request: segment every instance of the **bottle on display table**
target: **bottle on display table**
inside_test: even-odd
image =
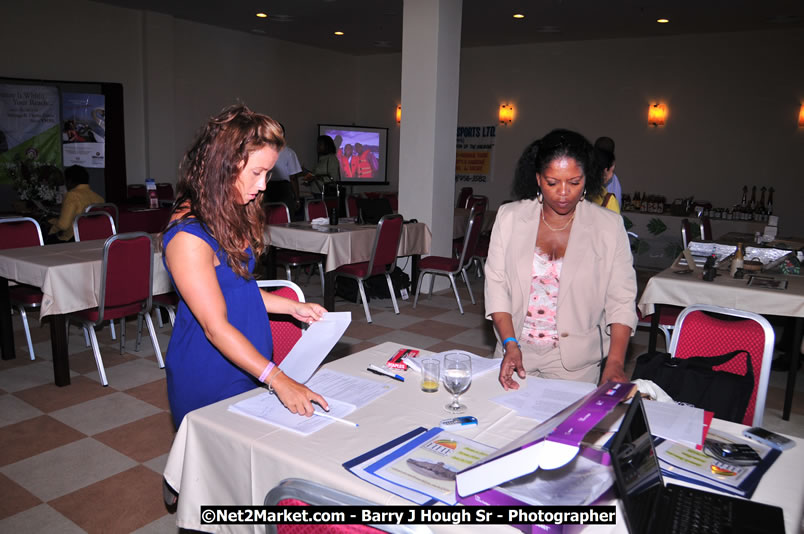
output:
[[[756,199],[756,195],[757,187],[754,185],[752,189],[751,197],[749,205],[749,211],[753,213],[757,206]]]
[[[741,200],[739,205],[744,208],[747,206],[747,193],[748,189],[747,186],[743,186],[742,191],[742,195]]]
[[[769,193],[768,200],[766,208],[767,214],[769,216],[773,214],[773,198],[774,188],[770,187],[768,191]]]
[[[731,277],[735,277],[738,270],[742,270],[744,266],[744,261],[743,244],[738,242],[735,255],[731,263],[730,268],[730,273]]]

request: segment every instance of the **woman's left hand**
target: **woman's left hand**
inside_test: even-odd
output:
[[[322,306],[315,303],[296,303],[296,304],[291,311],[291,315],[296,319],[302,322],[310,324],[320,319],[328,311]]]
[[[630,378],[625,373],[623,365],[608,361],[603,371],[600,382],[602,384],[608,381],[612,381],[626,383],[630,381]]]

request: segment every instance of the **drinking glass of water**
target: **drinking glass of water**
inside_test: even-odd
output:
[[[471,358],[467,353],[457,352],[448,352],[444,354],[443,363],[443,382],[444,386],[453,396],[451,402],[444,407],[452,414],[459,414],[466,411],[466,406],[460,403],[459,399],[460,395],[468,389],[471,383],[472,377]]]

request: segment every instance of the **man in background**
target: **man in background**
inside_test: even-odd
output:
[[[605,137],[599,137],[595,142],[594,147],[597,152],[598,161],[601,161],[604,169],[604,186],[607,192],[613,194],[616,198],[619,206],[622,206],[622,188],[617,176],[614,172],[616,164],[615,151],[615,144],[612,138]]]
[[[298,209],[299,189],[298,180],[299,176],[304,174],[300,163],[295,151],[286,144],[281,151],[274,167],[270,175],[270,179],[266,185],[265,198],[265,202],[282,202],[287,206],[292,217]],[[280,124],[285,134],[284,126]]]
[[[74,240],[73,223],[76,216],[82,213],[91,204],[104,202],[104,198],[91,190],[88,184],[89,180],[89,172],[83,167],[76,164],[65,169],[65,183],[68,190],[63,201],[58,219],[53,219],[49,221],[52,225],[49,231],[49,235],[58,233],[58,241],[70,241]]]

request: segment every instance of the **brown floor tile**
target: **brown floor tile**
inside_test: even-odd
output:
[[[164,410],[169,411],[170,409],[167,394],[167,390],[166,379],[161,379],[126,390],[125,393]]]
[[[26,347],[24,337],[21,345],[18,340],[15,339],[15,352],[16,356],[14,359],[6,360],[0,360],[0,373],[4,370],[10,369],[34,363],[41,360],[30,360],[27,350],[22,348]]]
[[[162,412],[107,431],[95,434],[93,438],[139,462],[145,462],[154,458],[169,453],[174,437],[174,429],[172,420],[169,412]]]
[[[3,453],[0,457],[0,465],[8,465],[35,455],[78,440],[86,437],[84,434],[46,415],[44,415],[0,428],[0,449]]]
[[[350,345],[348,344],[337,344],[324,361],[324,364],[347,356],[366,349],[376,346],[376,344],[368,341],[363,341],[358,343]]]
[[[462,350],[485,357],[490,357],[493,353],[494,347],[477,347],[466,345],[464,345],[448,341],[443,341],[427,348],[427,350],[434,352],[441,352],[449,350]]]
[[[411,307],[404,310],[404,314],[415,317],[428,318],[443,314],[445,311],[445,309],[436,307],[429,306],[419,303],[415,309]]]
[[[374,324],[370,324],[354,320],[347,329],[344,335],[349,337],[366,340],[385,335],[395,330],[394,329]]]
[[[784,405],[784,397],[785,391],[783,388],[769,387],[767,391],[766,404],[766,409],[771,408],[779,410],[782,410]],[[791,407],[791,413],[800,414],[804,414],[804,395],[797,392],[793,397]]]
[[[82,376],[71,377],[71,384],[67,387],[59,387],[54,384],[47,384],[16,392],[14,395],[42,411],[48,413],[116,392],[112,388],[104,387],[98,382]]]
[[[3,497],[0,500],[0,519],[6,518],[41,504],[41,500],[5,476],[0,473],[0,493]]]
[[[89,533],[128,533],[152,522],[164,515],[166,511],[162,496],[160,475],[142,465],[128,470],[49,502],[48,504]]]
[[[437,321],[428,320],[424,320],[409,325],[401,330],[433,337],[440,339],[447,339],[456,335],[469,329],[468,327],[451,324]]]
[[[97,368],[91,347],[80,352],[69,355],[70,369],[81,374],[87,374],[91,372],[97,372]],[[125,352],[121,355],[119,352],[119,345],[105,345],[101,342],[100,347],[100,351],[105,369],[139,358],[136,355]],[[133,342],[132,340],[130,349],[133,351]],[[129,350],[128,341],[126,350]]]

